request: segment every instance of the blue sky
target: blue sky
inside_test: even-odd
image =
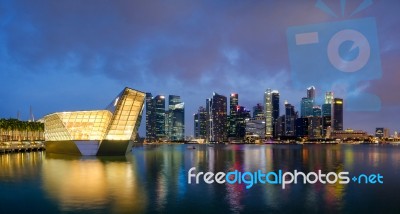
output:
[[[381,108],[377,111],[345,111],[345,128],[363,129],[372,132],[377,127],[388,127],[392,130],[399,130],[400,111],[399,74],[400,35],[399,0],[378,0],[356,14],[350,15],[365,0],[357,0],[346,2],[342,16],[341,0],[327,0],[323,1],[337,16],[333,16],[316,7],[316,0],[216,1],[117,1],[97,0],[75,1],[14,1],[0,0],[0,90],[0,117],[15,117],[20,110],[21,119],[28,119],[30,105],[37,119],[55,111],[102,109],[126,86],[147,92],[166,95],[173,94],[181,96],[186,105],[186,135],[193,134],[193,115],[200,105],[205,105],[205,99],[211,97],[214,91],[227,96],[233,92],[239,93],[239,104],[250,109],[262,100],[265,89],[270,88],[279,90],[281,94],[281,104],[285,100],[295,105],[298,111],[300,99],[306,95],[305,89],[295,86],[296,80],[292,79],[293,66],[290,60],[286,33],[289,27],[334,22],[371,17],[375,17],[382,77],[369,80],[346,79],[345,84],[326,83],[337,95],[347,100],[357,98],[360,92],[375,94],[381,100]],[[325,89],[317,88],[318,99],[321,103]],[[316,76],[314,86],[322,84]],[[309,60],[319,58],[313,55],[305,57]],[[144,135],[144,124],[139,134]]]

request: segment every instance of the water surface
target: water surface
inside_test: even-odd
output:
[[[158,213],[248,213],[261,212],[284,213],[318,213],[322,212],[335,213],[339,212],[350,213],[358,212],[379,213],[400,213],[400,204],[397,197],[400,192],[400,146],[392,145],[217,145],[213,146],[195,145],[195,149],[188,145],[146,145],[134,147],[133,151],[125,157],[81,157],[54,155],[43,152],[8,154],[0,155],[0,213]],[[353,174],[366,173],[381,173],[384,177],[384,184],[371,185],[351,183],[346,185],[336,184],[291,184],[284,191],[280,185],[258,184],[247,190],[245,184],[187,184],[187,171],[195,166],[197,171],[226,172],[234,170],[245,171],[288,171],[299,170],[305,172],[321,170],[325,172],[332,171],[336,172],[347,171]]]

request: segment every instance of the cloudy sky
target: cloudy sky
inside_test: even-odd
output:
[[[313,61],[319,61],[319,57],[325,57],[327,44],[318,44],[322,54],[302,54],[303,60],[314,74],[312,79],[317,88],[317,95],[320,103],[326,90],[333,90],[336,96],[358,103],[357,96],[364,93],[374,94],[380,99],[381,107],[372,111],[364,108],[345,111],[345,128],[363,129],[372,132],[378,126],[388,127],[392,130],[400,130],[400,87],[399,83],[400,51],[400,2],[396,0],[378,0],[374,1],[356,0],[349,1],[337,0],[323,0],[330,11],[322,9],[324,5],[316,0],[275,0],[254,1],[228,0],[190,1],[186,0],[166,1],[136,1],[86,0],[34,1],[0,0],[0,117],[16,117],[18,110],[23,120],[28,119],[30,105],[36,118],[58,111],[73,110],[102,109],[126,86],[147,92],[166,95],[173,94],[181,96],[186,106],[186,135],[193,135],[193,114],[200,105],[205,105],[205,99],[211,97],[214,91],[227,96],[232,92],[239,93],[239,104],[250,109],[262,100],[265,89],[270,88],[280,90],[282,103],[287,100],[299,109],[299,102],[305,94],[305,88],[298,87],[299,80],[292,78],[296,66],[290,59],[287,30],[292,26],[300,26],[324,23],[315,31],[330,31],[329,23],[375,17],[376,23],[370,29],[377,37],[379,46],[370,57],[378,60],[381,69],[376,77],[368,78],[359,77],[330,82],[322,81],[323,71],[313,72]],[[141,135],[145,134],[142,120]]]

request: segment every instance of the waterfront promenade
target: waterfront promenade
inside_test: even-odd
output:
[[[43,143],[21,143],[8,142],[4,143],[0,143],[0,154],[3,153],[21,152],[40,151],[45,150],[45,147]]]

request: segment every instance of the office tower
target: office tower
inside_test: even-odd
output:
[[[230,96],[229,120],[228,121],[228,136],[230,137],[234,137],[238,134],[236,133],[237,127],[237,120],[238,102],[238,94],[236,93],[232,93]]]
[[[267,89],[264,94],[264,112],[266,131],[265,136],[266,138],[270,138],[274,136],[274,134],[275,124],[279,116],[279,92],[276,90]]]
[[[317,139],[322,137],[322,120],[320,116],[315,116],[311,117],[308,117],[308,137],[311,139]]]
[[[325,95],[325,102],[323,103],[328,104],[332,104],[333,100],[333,92],[326,92]]]
[[[207,131],[206,129],[207,125],[207,113],[205,108],[201,106],[200,106],[197,113],[195,114],[194,115],[194,134],[195,138],[202,139],[206,139],[206,135]]]
[[[321,117],[322,115],[322,111],[320,106],[315,106],[312,108],[313,112],[312,116],[315,117]]]
[[[246,119],[248,119],[252,116],[250,116],[250,111],[246,110],[243,106],[238,106],[237,111],[236,129],[236,133],[235,137],[241,139],[242,139],[245,137],[246,133]]]
[[[265,108],[264,111],[265,119],[265,123],[266,129],[265,138],[271,138],[273,134],[273,130],[272,127],[273,123],[272,112],[272,91],[271,89],[267,89],[264,94],[264,104]]]
[[[332,118],[333,124],[333,130],[338,131],[342,131],[343,129],[343,99],[339,98],[335,98],[334,97],[332,106],[333,108],[332,112],[333,112]]]
[[[311,101],[314,106],[315,100],[315,87],[313,86],[309,86],[311,87],[307,88],[307,97],[310,101],[311,99]]]
[[[272,93],[272,112],[273,126],[272,124],[273,130],[273,137],[275,137],[277,136],[275,128],[276,128],[276,125],[275,125],[279,117],[280,113],[280,106],[279,101],[280,103],[280,98],[279,91],[275,90],[273,90]]]
[[[146,93],[146,141],[151,142],[155,141],[156,137],[155,132],[155,104],[151,93]]]
[[[253,118],[260,117],[264,117],[264,113],[263,108],[264,108],[259,102],[257,105],[253,107]]]
[[[296,130],[296,137],[308,137],[309,133],[308,131],[309,129],[309,118],[300,117],[302,118],[298,118],[295,120]]]
[[[325,137],[327,137],[327,129],[332,126],[332,108],[333,96],[333,92],[326,92],[325,95],[325,102],[322,106],[322,135]]]
[[[312,99],[307,97],[303,97],[301,101],[301,117],[308,117],[313,115],[313,101]]]
[[[297,114],[295,111],[294,106],[288,103],[286,103],[285,106],[285,136],[295,136],[295,121],[297,118]]]
[[[211,114],[209,128],[210,126],[210,137],[211,141],[218,142],[223,142],[227,140],[227,132],[226,128],[227,120],[227,99],[225,96],[214,93],[212,99],[207,102],[211,105],[210,106]]]
[[[283,116],[279,116],[275,125],[276,135],[275,139],[276,138],[279,138],[283,136],[285,136],[285,115],[281,115]]]
[[[157,95],[157,96],[152,99],[154,99],[155,111],[155,130],[156,140],[160,140],[165,139],[165,97],[161,95]]]
[[[213,131],[213,127],[212,110],[212,98],[208,98],[207,100],[206,98],[206,115],[207,119],[206,128],[206,139],[209,143],[210,142],[212,141]]]
[[[314,106],[313,109],[313,113],[312,117],[308,117],[309,128],[308,132],[309,136],[310,139],[321,138],[323,126],[322,128],[322,111],[320,106]]]
[[[181,101],[180,96],[174,95],[169,95],[168,115],[167,113],[166,115],[166,127],[168,139],[172,141],[183,141],[184,139],[185,134],[184,119],[184,102]]]

